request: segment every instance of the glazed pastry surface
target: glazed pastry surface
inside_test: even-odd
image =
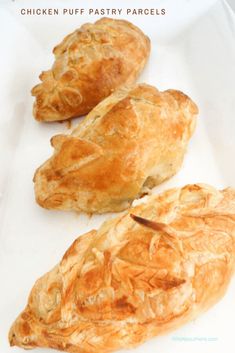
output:
[[[88,23],[66,36],[62,42],[54,48],[53,52],[55,56],[55,60],[51,70],[43,71],[39,77],[42,82],[32,89],[32,95],[36,97],[33,111],[35,119],[42,121],[54,121],[63,120],[87,114],[90,110],[106,97],[110,95],[112,91],[124,84],[130,84],[134,83],[145,65],[150,53],[150,40],[141,30],[127,21],[107,18],[103,18],[92,24]]]
[[[114,212],[121,211],[129,207],[134,199],[139,197],[177,172],[181,166],[188,142],[194,130],[196,122],[197,107],[188,96],[179,91],[169,90],[162,92],[151,86],[144,84],[140,84],[130,87],[124,87],[116,91],[93,109],[81,123],[74,129],[70,135],[57,135],[52,138],[51,143],[55,150],[53,156],[36,171],[34,179],[36,200],[42,207],[50,209],[73,210],[94,213]]]
[[[106,352],[135,346],[155,336],[168,332],[195,318],[213,305],[224,295],[235,269],[235,190],[230,188],[219,191],[208,185],[195,184],[169,190],[159,195],[147,198],[143,204],[131,209],[124,214],[103,224],[99,230],[93,230],[77,239],[66,252],[59,264],[37,281],[32,290],[26,308],[15,321],[9,333],[10,344],[29,349],[36,347],[50,347],[69,352],[84,353]]]

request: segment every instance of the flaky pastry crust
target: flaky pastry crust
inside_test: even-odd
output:
[[[196,106],[189,97],[179,91],[171,90],[160,92],[154,87],[144,84],[140,84],[132,87],[124,87],[116,91],[92,110],[70,135],[57,135],[52,138],[51,143],[55,150],[53,156],[37,170],[34,179],[36,200],[42,207],[50,209],[73,210],[94,213],[114,212],[123,210],[129,207],[134,199],[175,174],[181,166],[188,142],[194,130],[198,111]]]
[[[51,70],[44,71],[39,77],[42,82],[32,89],[32,95],[36,97],[33,112],[36,119],[40,121],[55,121],[62,120],[86,114],[95,106],[106,97],[110,95],[112,91],[124,84],[133,84],[144,67],[150,52],[150,40],[141,30],[127,21],[107,18],[103,18],[92,24],[88,23],[83,25],[77,30],[65,37],[59,45],[54,48],[55,61]]]
[[[99,230],[93,230],[77,239],[67,251],[59,264],[37,281],[32,290],[26,307],[14,323],[9,334],[10,344],[29,349],[37,346],[54,348],[73,353],[102,353],[135,346],[154,336],[162,334],[179,326],[195,318],[201,313],[216,303],[224,294],[235,268],[235,190],[230,188],[219,191],[207,185],[196,184],[170,190],[150,198],[143,204],[131,209],[126,213],[103,224]]]

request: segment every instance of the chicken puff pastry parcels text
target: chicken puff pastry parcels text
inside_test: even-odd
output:
[[[234,271],[235,263],[235,190],[229,188],[219,192],[209,185],[187,185],[181,189],[176,188],[150,198],[146,203],[131,209],[125,214],[103,224],[98,231],[94,230],[78,238],[67,251],[59,264],[37,281],[32,290],[26,308],[16,320],[9,333],[10,344],[26,348],[49,347],[70,352],[83,353],[109,352],[117,349],[133,347],[152,337],[176,328],[194,318],[213,305],[223,296]],[[137,221],[144,223],[146,227],[134,221],[129,214],[138,215]]]
[[[104,18],[92,24],[88,23],[83,25],[81,28],[66,36],[60,44],[54,48],[55,61],[51,70],[43,72],[40,76],[42,82],[32,89],[32,95],[36,97],[34,108],[34,115],[37,120],[42,121],[51,121],[64,120],[69,118],[86,114],[96,105],[114,90],[124,84],[134,83],[136,79],[142,70],[148,58],[150,50],[150,41],[141,30],[129,22],[122,20]]]
[[[55,149],[54,155],[37,170],[34,178],[36,199],[41,206],[50,209],[73,210],[99,213],[111,211],[120,211],[128,208],[134,199],[144,193],[149,189],[175,174],[181,165],[188,142],[194,130],[196,120],[197,108],[190,98],[178,91],[172,90],[161,92],[149,85],[141,84],[133,87],[119,89],[95,107],[70,135],[58,135],[53,137],[51,141],[52,145]]]

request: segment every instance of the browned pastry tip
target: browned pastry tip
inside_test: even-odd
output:
[[[174,90],[160,92],[154,87],[144,84],[138,84],[133,86],[122,87],[96,106],[78,126],[74,129],[70,135],[58,135],[51,138],[51,143],[54,148],[54,155],[40,167],[36,171],[34,180],[36,200],[42,207],[50,209],[73,210],[80,212],[95,213],[116,212],[121,211],[129,207],[134,199],[140,197],[151,189],[176,173],[182,164],[189,140],[195,128],[198,110],[196,104],[184,93]]]
[[[93,24],[89,23],[83,25],[72,33],[66,36],[62,42],[54,48],[55,61],[51,69],[47,71],[43,71],[39,77],[42,82],[32,89],[32,95],[36,97],[34,105],[33,113],[36,120],[41,121],[60,121],[87,114],[95,106],[106,97],[110,95],[114,90],[125,84],[133,84],[144,67],[148,58],[150,50],[150,40],[140,29],[127,21],[108,18],[104,18],[97,21]]]
[[[134,347],[153,337],[166,333],[194,319],[222,298],[234,273],[235,267],[235,189],[229,188],[220,191],[206,184],[195,184],[169,190],[161,194],[147,198],[144,203],[113,219],[106,222],[97,230],[90,231],[75,240],[58,264],[36,282],[30,294],[26,308],[13,323],[9,335],[9,343],[26,349],[37,347],[49,347],[72,353],[104,353]]]
[[[154,230],[160,231],[158,230],[165,230],[163,229],[167,226],[165,224],[156,222],[154,221],[149,220],[145,218],[140,217],[133,214],[130,214],[130,217],[135,221],[138,223],[143,225]]]

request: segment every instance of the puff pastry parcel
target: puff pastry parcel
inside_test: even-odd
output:
[[[32,95],[36,97],[33,110],[35,118],[40,121],[53,121],[64,120],[69,118],[83,115],[87,113],[96,105],[118,87],[124,84],[129,84],[134,82],[142,70],[148,58],[150,51],[150,39],[138,28],[127,21],[108,18],[104,18],[92,24],[87,23],[77,30],[65,37],[59,45],[54,48],[55,61],[51,70],[45,71],[40,75],[41,83],[36,86],[32,89]]]
[[[175,174],[181,165],[188,142],[194,130],[197,112],[197,108],[190,98],[178,91],[172,90],[161,92],[149,85],[140,84],[133,87],[119,89],[95,107],[70,135],[57,135],[52,138],[51,143],[55,150],[54,155],[37,170],[34,178],[36,199],[41,206],[50,209],[73,210],[99,213],[111,211],[120,211],[128,208],[134,199],[144,193],[149,189]]]
[[[30,349],[36,347],[50,347],[69,352],[84,353],[110,352],[117,349],[133,347],[152,337],[169,331],[193,319],[213,305],[224,295],[235,268],[235,190],[229,188],[219,191],[207,185],[187,185],[181,189],[176,188],[150,198],[146,203],[131,209],[125,214],[103,224],[99,230],[93,230],[77,239],[67,251],[59,264],[37,281],[32,290],[26,307],[14,323],[9,334],[10,344]]]

